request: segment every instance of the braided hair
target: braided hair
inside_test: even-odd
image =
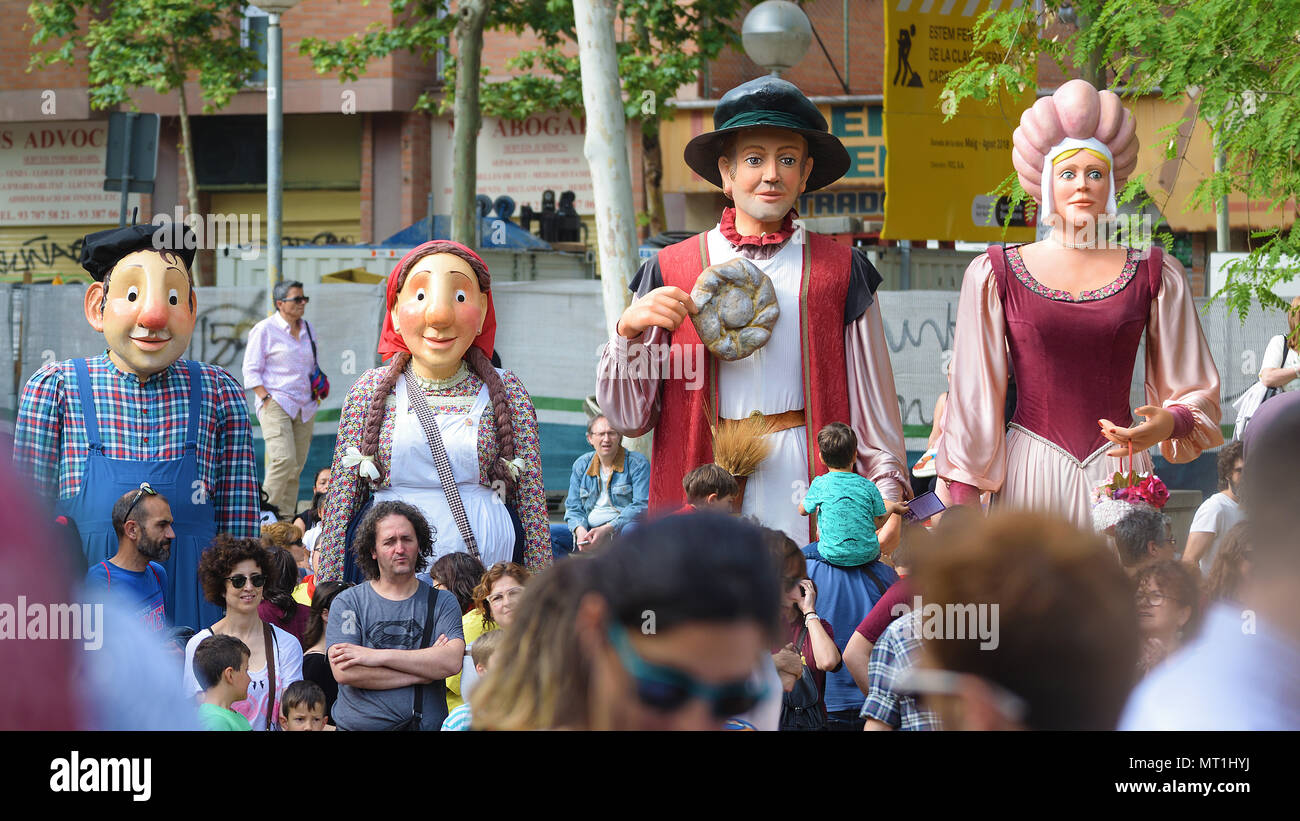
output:
[[[473,345],[462,356],[468,367],[488,387],[499,457],[491,466],[487,474],[494,486],[505,487],[507,501],[512,502],[517,499],[518,483],[506,464],[516,456],[512,409],[508,393],[503,381],[482,349]],[[398,376],[404,371],[411,358],[409,352],[399,352],[393,356],[373,396],[363,424],[360,452],[369,457],[377,454],[387,398],[394,390]],[[454,243],[440,241],[432,243],[426,253],[408,260],[398,269],[396,293],[400,293],[411,270],[420,259],[437,254],[451,254],[465,261],[475,273],[480,290],[485,294],[490,293],[490,275],[485,265]]]

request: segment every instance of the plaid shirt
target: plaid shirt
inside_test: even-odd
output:
[[[198,368],[204,395],[197,442],[197,470],[214,504],[217,531],[240,537],[258,537],[259,496],[251,429],[243,389],[223,368],[184,359],[142,384],[136,376],[121,371],[105,353],[87,360],[105,454],[108,458],[142,461],[179,459],[183,454],[187,428],[189,383],[187,371],[179,362]],[[17,470],[46,498],[68,499],[78,494],[88,455],[87,434],[72,360],[44,365],[27,383],[23,391],[15,429],[14,459]]]
[[[862,718],[874,718],[897,730],[942,730],[938,716],[931,711],[920,708],[914,697],[893,693],[893,685],[899,675],[916,664],[920,657],[921,639],[921,611],[914,611],[894,620],[881,635],[870,656],[868,671],[869,693],[860,714]]]

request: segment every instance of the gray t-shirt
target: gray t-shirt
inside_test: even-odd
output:
[[[377,594],[369,582],[342,591],[332,602],[326,633],[327,649],[335,644],[349,643],[370,648],[412,650],[419,648],[427,615],[429,586],[422,582],[410,598],[394,602]],[[340,684],[332,716],[338,727],[347,730],[385,730],[411,717],[414,701],[413,686],[384,690],[370,690]],[[460,609],[454,594],[440,589],[434,603],[434,626],[430,636],[430,644],[444,633],[449,639],[464,639]],[[444,680],[437,680],[424,687],[421,730],[437,731],[447,714]]]

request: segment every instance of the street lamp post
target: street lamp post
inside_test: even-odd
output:
[[[787,0],[768,0],[757,5],[747,14],[742,26],[742,39],[744,50],[751,60],[775,76],[797,64],[807,52],[812,40],[812,27],[806,14],[799,6]]]
[[[283,130],[282,103],[282,34],[279,17],[301,0],[262,0],[256,5],[268,14],[267,37],[267,244],[268,257],[267,266],[268,299],[274,311],[273,288],[282,278],[282,204],[283,180],[282,156]]]

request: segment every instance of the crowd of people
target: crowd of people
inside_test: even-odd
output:
[[[310,503],[298,498],[316,407],[328,395],[300,282],[282,282],[273,294],[277,312],[251,331],[243,374],[265,439],[265,482],[258,483],[244,391],[223,369],[179,358],[194,328],[193,246],[136,225],[86,236],[87,318],[109,344],[101,356],[45,365],[26,385],[16,427],[15,466],[54,507],[78,568],[69,573],[125,627],[89,665],[92,681],[152,676],[154,699],[88,701],[74,719],[52,718],[40,708],[78,683],[28,693],[21,726],[281,730],[746,729],[800,731],[992,729],[1300,728],[1300,634],[1295,463],[1300,417],[1295,394],[1262,401],[1240,439],[1218,450],[1219,491],[1198,510],[1183,551],[1155,490],[1151,449],[1179,463],[1221,446],[1219,381],[1179,263],[1170,255],[1097,245],[1095,222],[1115,213],[1115,186],[1134,170],[1134,122],[1113,93],[1073,80],[1029,111],[1014,140],[1020,182],[1055,223],[1047,241],[992,249],[974,260],[964,279],[947,397],[930,444],[937,497],[914,499],[877,291],[882,279],[865,255],[796,224],[795,198],[843,176],[851,159],[817,107],[790,83],[769,76],[729,90],[714,111],[714,130],[692,138],[684,160],[732,201],[715,227],[644,262],[598,367],[588,452],[573,461],[561,524],[547,515],[537,414],[520,376],[500,366],[490,274],[481,256],[462,244],[434,239],[406,253],[387,279],[379,366],[359,376],[344,398],[331,466],[313,476]],[[1130,413],[1127,392],[1141,341],[1146,340],[1147,404]],[[77,666],[53,651],[19,660],[31,676],[69,674]],[[704,364],[698,384],[658,366],[694,355]],[[654,430],[649,460],[623,441]]]

